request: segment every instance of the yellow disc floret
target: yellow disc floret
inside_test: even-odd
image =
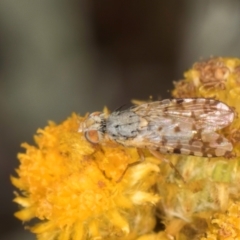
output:
[[[78,132],[79,124],[84,119],[74,114],[62,124],[57,125],[51,122],[45,129],[40,129],[35,137],[36,146],[22,145],[27,151],[18,155],[21,164],[17,170],[18,177],[11,178],[13,184],[22,191],[14,200],[23,207],[14,215],[23,221],[28,221],[34,218],[39,219],[39,223],[30,228],[32,232],[36,233],[39,239],[130,239],[134,239],[138,236],[152,230],[155,224],[154,205],[160,200],[154,188],[159,171],[158,166],[147,160],[152,158],[146,158],[144,162],[128,167],[130,163],[139,162],[139,156],[136,149],[127,149],[121,146],[96,146],[88,142],[82,134]]]

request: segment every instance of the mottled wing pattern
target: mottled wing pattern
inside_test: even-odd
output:
[[[229,125],[233,120],[234,116],[233,110],[223,103],[213,99],[198,98],[194,99],[168,99],[161,101],[143,104],[139,106],[129,109],[141,118],[138,129],[138,135],[131,141],[131,145],[139,146],[140,141],[146,148],[159,151],[163,153],[175,153],[191,155],[211,157],[224,156],[228,155],[232,150],[232,144],[225,138],[214,131],[224,128]]]

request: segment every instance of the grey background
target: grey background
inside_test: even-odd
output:
[[[155,99],[171,97],[168,91],[173,88],[172,81],[182,78],[182,74],[196,61],[211,56],[240,56],[240,1],[236,0],[186,0],[182,1],[136,0],[103,0],[99,1],[49,0],[34,1],[0,0],[0,181],[1,185],[0,208],[0,239],[35,239],[32,235],[23,229],[22,223],[13,217],[13,213],[19,208],[12,202],[14,190],[9,181],[9,175],[14,173],[14,169],[19,165],[15,155],[20,151],[20,143],[26,141],[33,144],[32,137],[37,128],[45,126],[50,119],[59,122],[65,119],[73,112],[84,114],[89,111],[101,110],[106,104],[112,110],[134,99],[147,99],[151,94]]]

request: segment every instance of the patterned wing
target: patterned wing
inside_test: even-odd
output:
[[[141,142],[145,144],[145,147],[165,153],[175,153],[208,157],[225,156],[229,154],[232,150],[232,144],[225,138],[214,131],[224,128],[229,125],[234,119],[234,111],[225,104],[219,101],[212,99],[197,98],[195,99],[169,99],[161,101],[144,104],[130,109],[141,118],[138,130],[139,134],[134,140],[135,144]]]

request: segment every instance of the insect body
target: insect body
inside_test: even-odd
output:
[[[134,106],[126,110],[120,111],[115,111],[108,115],[99,112],[95,112],[89,115],[85,121],[81,125],[79,131],[84,133],[87,140],[92,143],[98,143],[108,140],[112,140],[121,144],[127,147],[146,148],[153,151],[157,151],[161,153],[173,153],[209,157],[229,156],[233,148],[232,143],[227,139],[215,131],[217,131],[227,126],[234,120],[234,113],[232,109],[222,102],[213,99],[199,98],[186,98],[184,99],[170,99],[142,104],[138,106]]]

